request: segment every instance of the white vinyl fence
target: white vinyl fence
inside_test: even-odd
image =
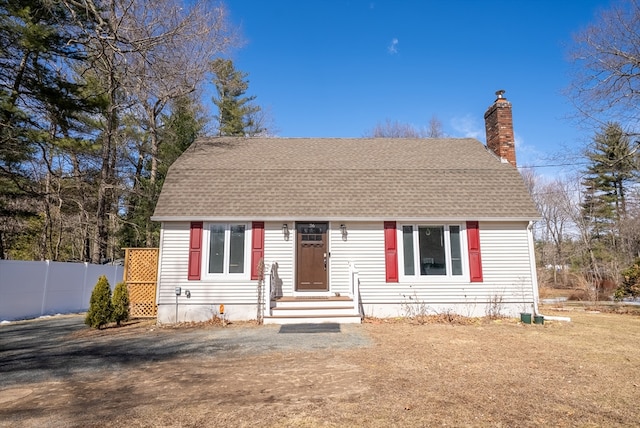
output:
[[[44,315],[79,312],[86,311],[89,307],[89,303],[92,291],[98,279],[102,275],[106,276],[112,289],[123,280],[124,266],[104,265],[95,265],[87,263],[71,263],[44,261],[24,261],[0,260],[0,321],[33,318]]]

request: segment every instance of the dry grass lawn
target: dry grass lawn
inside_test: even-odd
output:
[[[558,312],[543,307],[545,315],[571,316],[572,322],[547,322],[543,325],[523,325],[513,320],[479,321],[468,324],[434,324],[416,325],[405,322],[369,322],[362,326],[373,342],[371,347],[342,350],[321,348],[315,351],[267,352],[252,356],[231,354],[215,358],[198,357],[133,366],[124,371],[90,372],[57,382],[23,385],[24,398],[0,404],[0,426],[96,426],[158,427],[163,426],[200,427],[204,426],[319,427],[364,426],[368,427],[479,426],[519,427],[536,426],[638,426],[640,422],[640,316],[590,312],[577,309]]]

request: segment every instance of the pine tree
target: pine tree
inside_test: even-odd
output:
[[[163,114],[161,118],[164,124],[160,137],[162,141],[159,152],[157,177],[153,184],[148,178],[148,162],[142,162],[133,180],[135,184],[127,199],[126,212],[122,218],[123,223],[119,233],[119,242],[121,247],[150,247],[157,246],[159,241],[159,224],[150,221],[167,173],[170,166],[195,140],[202,131],[205,125],[203,110],[200,101],[190,96],[186,96],[171,102],[170,114]]]
[[[110,322],[111,320],[113,310],[112,306],[110,285],[105,275],[101,275],[92,292],[90,300],[90,306],[85,319],[85,324],[93,328],[100,328]]]
[[[251,102],[257,97],[253,96],[243,97],[248,88],[247,73],[235,70],[232,61],[219,58],[212,63],[212,68],[215,74],[214,83],[218,94],[213,101],[220,111],[216,118],[218,122],[218,134],[222,136],[254,136],[263,133],[265,129],[261,122],[261,107]]]
[[[50,174],[52,153],[58,153],[72,139],[61,139],[61,135],[70,136],[76,127],[75,117],[78,112],[92,109],[89,102],[81,95],[82,85],[70,77],[68,71],[79,61],[83,60],[83,40],[77,25],[80,20],[85,28],[90,29],[92,24],[86,17],[80,5],[42,0],[0,0],[0,109],[0,240],[7,250],[11,251],[17,239],[24,235],[27,221],[44,216],[37,208],[49,203],[47,190],[43,189],[41,177]],[[0,251],[0,259],[5,255]]]
[[[586,154],[591,163],[587,168],[583,184],[585,188],[584,192],[583,215],[592,225],[592,231],[595,238],[610,237],[615,245],[615,229],[618,222],[626,217],[626,196],[629,183],[635,176],[637,169],[635,158],[627,135],[618,123],[609,123],[603,127],[601,132],[595,135],[592,148]]]
[[[125,282],[120,282],[115,287],[112,299],[112,316],[111,320],[115,322],[120,327],[121,322],[129,320],[129,297],[127,285]]]
[[[623,281],[619,286],[614,295],[616,300],[621,300],[627,297],[631,297],[635,298],[640,296],[640,258],[637,258],[632,265],[623,271],[622,274]]]
[[[585,171],[582,210],[584,228],[583,237],[588,257],[588,275],[597,288],[603,279],[616,277],[619,265],[624,265],[633,255],[623,249],[628,248],[629,237],[621,232],[627,215],[626,200],[627,191],[637,173],[637,168],[634,151],[631,147],[628,135],[618,123],[608,123],[594,136],[592,144],[586,155],[590,163]]]

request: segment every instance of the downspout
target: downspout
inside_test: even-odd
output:
[[[534,302],[533,303],[534,315],[542,315],[546,320],[571,322],[570,317],[552,316],[544,315],[539,312],[538,304],[539,302],[539,290],[535,258],[535,251],[533,237],[533,222],[531,220],[527,226],[528,238],[529,255]]]
[[[528,245],[530,265],[530,269],[532,282],[533,302],[533,309],[534,315],[540,315],[538,307],[539,297],[539,289],[537,277],[537,273],[535,259],[535,250],[533,236],[533,222],[529,221],[527,228],[528,236]]]

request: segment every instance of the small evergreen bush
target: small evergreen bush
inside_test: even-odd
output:
[[[640,296],[640,258],[635,260],[634,264],[622,272],[623,279],[622,283],[615,292],[614,299],[618,301],[628,297],[636,297]]]
[[[90,300],[90,306],[85,319],[85,324],[93,328],[97,328],[99,329],[111,321],[112,313],[111,291],[109,283],[105,275],[101,275],[92,292]]]
[[[125,282],[120,282],[115,287],[112,299],[112,305],[113,309],[112,316],[111,320],[115,322],[119,327],[121,322],[129,320],[129,299],[128,290],[127,286]]]

